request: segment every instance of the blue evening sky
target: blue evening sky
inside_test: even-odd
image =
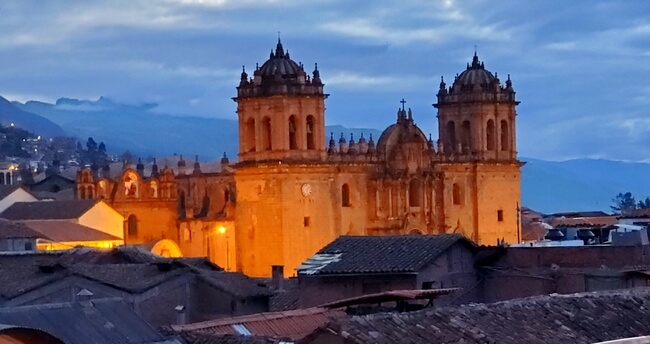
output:
[[[441,76],[450,84],[455,74],[463,70],[477,46],[480,59],[504,81],[510,73],[519,99],[518,138],[520,156],[557,160],[582,157],[643,161],[650,160],[650,1],[498,0],[164,0],[78,0],[56,1],[29,0],[0,2],[0,95],[23,102],[30,99],[53,101],[60,97],[95,99],[102,95],[126,103],[157,102],[162,113],[229,118],[236,119],[234,97],[242,64],[251,72],[256,63],[263,63],[276,42],[278,30],[293,59],[303,62],[310,71],[317,61],[328,93],[327,123],[381,129],[393,122],[401,97],[406,99],[423,131],[437,134],[436,114],[432,106]]]

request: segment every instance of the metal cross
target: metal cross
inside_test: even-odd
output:
[[[405,104],[406,102],[403,98],[400,102],[402,105],[402,110],[405,110]]]

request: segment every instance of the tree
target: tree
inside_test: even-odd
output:
[[[34,183],[35,182],[33,176],[33,174],[31,168],[28,164],[24,163],[19,166],[19,173],[21,177],[21,184],[24,185],[29,185]]]
[[[625,193],[620,193],[612,200],[613,204],[610,208],[615,212],[622,215],[625,215],[637,208],[637,204],[634,197],[629,191]]]
[[[650,197],[646,197],[645,201],[643,200],[639,201],[637,205],[637,209],[646,209],[650,208]]]

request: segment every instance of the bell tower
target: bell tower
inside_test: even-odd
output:
[[[497,75],[487,70],[475,52],[471,62],[462,73],[456,75],[453,85],[449,87],[441,80],[437,98],[438,118],[441,160],[438,164],[442,183],[440,210],[445,216],[445,229],[462,233],[479,244],[494,245],[504,242],[512,244],[520,242],[520,207],[521,163],[517,159],[515,128],[516,106],[520,103],[516,99],[510,76],[503,86]]]
[[[471,159],[480,161],[493,160],[507,161],[516,160],[516,134],[515,122],[516,112],[515,108],[519,103],[515,98],[515,93],[509,75],[504,87],[497,76],[488,71],[475,52],[471,64],[467,64],[466,70],[457,75],[452,86],[447,88],[445,82],[441,80],[439,91],[437,95],[438,103],[434,105],[438,110],[438,119],[439,135],[445,155],[464,155]]]
[[[322,160],[326,158],[324,127],[324,101],[328,95],[323,93],[323,86],[317,64],[311,76],[305,72],[303,63],[297,63],[290,58],[289,50],[285,51],[279,38],[275,50],[271,52],[269,58],[260,68],[258,64],[251,79],[243,69],[236,97],[232,99],[236,101],[239,123],[239,161],[243,163],[270,161],[307,161]]]

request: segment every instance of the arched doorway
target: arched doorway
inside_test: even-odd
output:
[[[167,239],[163,239],[152,243],[150,251],[151,252],[160,256],[167,257],[175,258],[180,257],[184,257],[179,247],[173,240]]]

